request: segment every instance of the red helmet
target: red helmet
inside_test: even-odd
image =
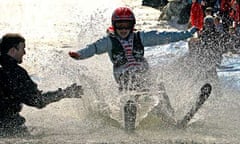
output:
[[[113,27],[115,23],[117,21],[124,21],[124,20],[128,21],[132,21],[133,22],[133,26],[136,22],[134,14],[130,8],[126,7],[120,7],[116,9],[115,9],[112,15],[112,23]]]

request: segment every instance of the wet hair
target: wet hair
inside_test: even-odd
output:
[[[0,50],[1,54],[5,54],[8,53],[9,50],[14,47],[17,48],[17,45],[21,42],[25,42],[25,38],[19,34],[15,33],[9,33],[7,34],[6,34],[1,38],[0,43]]]

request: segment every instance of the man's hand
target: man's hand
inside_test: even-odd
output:
[[[80,59],[80,55],[76,52],[71,52],[71,51],[67,54],[69,54],[69,56],[75,59]]]
[[[81,95],[83,95],[83,91],[82,86],[78,85],[75,83],[65,89],[63,91],[66,98],[81,98]]]

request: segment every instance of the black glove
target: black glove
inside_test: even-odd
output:
[[[83,91],[82,86],[78,85],[75,83],[65,89],[63,91],[65,97],[68,98],[81,98],[81,95],[83,95]]]

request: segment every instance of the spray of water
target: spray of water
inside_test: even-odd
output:
[[[46,0],[37,0],[33,1],[25,0],[21,1],[13,0],[5,1],[1,0],[0,12],[5,15],[0,17],[0,21],[1,33],[12,32],[19,32],[27,38],[27,53],[25,57],[23,66],[29,71],[35,81],[39,84],[39,88],[45,91],[54,90],[59,87],[63,88],[73,83],[81,84],[84,89],[84,94],[81,100],[77,99],[66,99],[48,106],[45,109],[39,110],[25,106],[22,113],[27,119],[27,125],[34,137],[12,138],[1,139],[2,142],[11,143],[238,143],[240,138],[239,131],[239,93],[236,89],[239,75],[221,72],[220,79],[223,84],[222,89],[223,93],[222,96],[212,95],[200,110],[194,121],[189,126],[187,130],[181,130],[170,127],[159,118],[151,113],[147,113],[151,104],[159,101],[158,97],[155,102],[150,100],[150,104],[143,103],[140,105],[148,107],[142,114],[135,134],[128,134],[122,129],[121,98],[118,94],[117,87],[112,74],[112,65],[107,55],[96,56],[90,59],[82,61],[76,61],[70,58],[66,53],[70,50],[77,50],[96,40],[105,34],[105,30],[110,24],[110,17],[112,10],[121,2],[103,1],[98,2],[89,0],[95,4],[88,4],[84,1],[75,0],[67,1],[53,0],[50,2]],[[153,83],[153,90],[159,82],[164,82],[166,90],[175,113],[175,118],[180,119],[186,113],[191,105],[195,102],[199,88],[204,82],[192,79],[192,74],[188,72],[190,63],[183,58],[176,60],[176,58],[185,54],[187,47],[185,42],[167,45],[159,47],[154,47],[146,48],[146,56],[149,61],[153,73],[150,75]],[[181,46],[181,50],[177,49]]]

